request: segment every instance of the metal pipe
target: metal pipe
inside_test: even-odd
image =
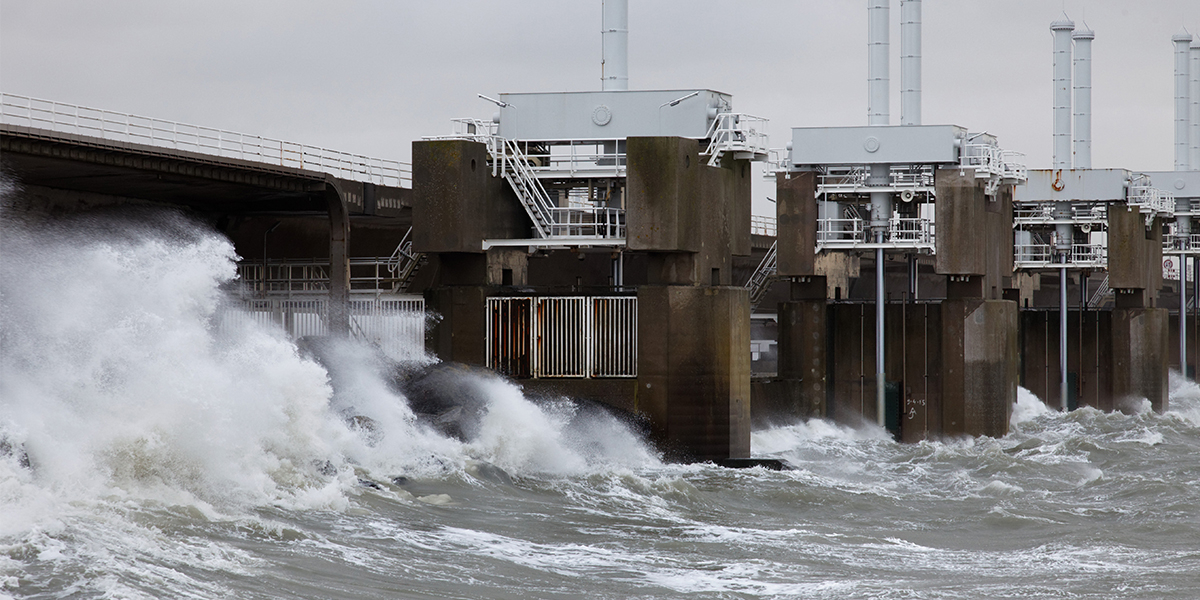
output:
[[[602,0],[602,91],[628,90],[628,0]]]
[[[1189,116],[1190,133],[1189,164],[1192,171],[1200,170],[1200,40],[1193,40],[1189,53],[1190,57],[1189,74],[1190,79],[1189,94],[1190,105]]]
[[[876,401],[877,423],[880,427],[886,427],[885,411],[886,397],[886,383],[884,358],[885,354],[884,317],[886,302],[884,287],[884,248],[876,248],[876,255],[876,360]]]
[[[886,232],[892,212],[892,196],[890,192],[882,191],[873,191],[869,193],[871,205],[871,217],[870,226],[875,232],[877,238],[881,238]],[[890,165],[882,164],[870,165],[870,171],[867,182],[868,186],[877,186],[881,187],[890,185]],[[877,239],[881,242],[886,240]]]
[[[1095,33],[1085,27],[1072,34],[1074,45],[1074,167],[1080,169],[1091,169],[1091,45]]]
[[[1055,21],[1051,24],[1054,40],[1053,69],[1054,79],[1053,130],[1053,169],[1072,169],[1071,142],[1071,92],[1072,46],[1071,33],[1074,29],[1074,23],[1069,19]]]
[[[1068,278],[1066,266],[1060,268],[1060,309],[1059,358],[1061,378],[1060,387],[1060,408],[1064,412],[1069,410],[1068,396],[1069,392],[1068,377],[1067,342],[1068,309],[1067,302],[1067,286]]]
[[[922,121],[921,102],[921,0],[901,0],[901,125],[920,125]]]
[[[870,125],[888,125],[890,120],[889,107],[889,24],[890,0],[868,0],[868,116]]]
[[[1189,120],[1190,105],[1189,98],[1190,76],[1190,45],[1194,36],[1186,33],[1181,33],[1171,37],[1175,47],[1175,171],[1185,171],[1189,169],[1189,137],[1190,133]]]
[[[1187,375],[1187,292],[1186,288],[1187,278],[1187,255],[1182,252],[1179,256],[1180,261],[1179,265],[1180,283],[1180,309],[1179,313],[1180,339],[1180,362],[1181,372],[1186,379]]]

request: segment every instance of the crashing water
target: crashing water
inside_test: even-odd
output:
[[[489,403],[477,436],[465,443],[424,426],[386,382],[384,368],[369,351],[347,343],[318,365],[276,329],[251,327],[228,333],[213,325],[222,307],[221,285],[236,276],[230,243],[177,215],[156,213],[131,219],[94,217],[32,228],[5,223],[0,236],[0,433],[10,448],[0,456],[0,598],[422,598],[673,598],[1197,598],[1200,587],[1200,387],[1173,376],[1169,413],[1105,414],[1088,408],[1062,415],[1022,390],[1009,436],[900,445],[876,427],[853,429],[817,420],[753,433],[754,453],[789,461],[796,471],[728,470],[709,465],[668,464],[621,423],[604,415],[578,419],[570,402],[533,403],[511,382],[476,378]]]

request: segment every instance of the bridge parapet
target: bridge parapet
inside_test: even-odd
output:
[[[375,158],[291,142],[208,127],[193,125],[5,93],[0,93],[0,123],[50,130],[62,133],[91,136],[114,141],[138,143],[330,174],[346,180],[398,187],[411,187],[412,171],[410,164],[392,160]]]

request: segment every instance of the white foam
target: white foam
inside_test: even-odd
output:
[[[1017,398],[1010,416],[1010,426],[1017,426],[1047,415],[1058,413],[1050,408],[1037,396],[1033,392],[1023,387],[1018,387]]]

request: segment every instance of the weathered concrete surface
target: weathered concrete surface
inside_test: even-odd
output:
[[[425,292],[426,308],[440,317],[428,329],[426,335],[426,349],[445,361],[453,361],[478,366],[486,365],[486,346],[484,342],[486,333],[485,311],[487,288],[480,286],[463,286],[436,287]]]
[[[1012,406],[1015,402],[1019,375],[1017,332],[1017,305],[1012,301],[992,300],[979,302],[949,300],[943,303],[943,350],[944,385],[942,434],[950,436],[961,435],[1002,437],[1007,434]],[[961,369],[961,375],[955,377],[953,372]]]
[[[778,321],[778,390],[772,390],[773,406],[764,406],[762,413],[773,414],[776,418],[794,421],[801,418],[825,416],[827,388],[827,305],[824,298],[804,300],[795,300],[779,304]],[[825,284],[822,280],[819,284],[823,291]]]
[[[985,194],[985,180],[976,178],[973,169],[946,168],[937,170],[935,177],[937,201],[935,206],[937,225],[935,269],[938,274],[948,275],[982,277],[981,282],[970,281],[970,290],[963,297],[981,297],[994,300],[1002,298],[1005,291],[1013,286],[1012,202],[1013,186],[1000,186],[994,195]]]
[[[745,289],[728,287],[642,286],[638,292],[638,383],[634,410],[649,417],[653,437],[670,457],[701,461],[748,457],[750,450],[750,392],[749,299]]]
[[[634,137],[627,140],[627,174],[626,223],[627,249],[637,251],[678,252],[697,252],[701,250],[701,203],[696,200],[701,197],[701,162],[699,142],[695,140],[673,137]]]
[[[935,216],[937,225],[935,270],[940,274],[949,275],[984,275],[987,271],[987,252],[984,216],[985,206],[982,182],[976,180],[973,169],[943,168],[935,172],[935,186],[937,197],[935,205]],[[1009,228],[1011,234],[1011,221]]]
[[[490,238],[525,239],[531,236],[531,223],[511,188],[502,178],[492,176],[487,164],[487,149],[483,143],[460,140],[427,140],[413,142],[413,247],[415,251],[427,253],[450,252],[482,252],[482,240]]]
[[[545,397],[556,396],[567,397],[578,400],[587,400],[601,403],[627,413],[632,416],[634,412],[634,400],[637,390],[638,381],[633,378],[613,379],[600,379],[596,378],[582,379],[554,378],[550,379],[526,379],[519,382],[527,396],[540,396]]]
[[[493,286],[522,286],[528,284],[529,266],[528,254],[524,248],[495,247],[488,250],[486,256],[487,284]]]
[[[1109,227],[1108,234],[1108,271],[1110,287],[1115,290],[1138,290],[1117,294],[1117,303],[1133,308],[1154,306],[1159,291],[1162,287],[1162,220],[1155,217],[1147,227],[1144,217],[1136,207],[1113,205],[1108,210]]]
[[[1147,308],[1141,309],[1126,309],[1118,308],[1113,310],[1112,323],[1112,350],[1113,364],[1112,381],[1114,408],[1123,411],[1134,410],[1142,399],[1148,399],[1156,412],[1165,412],[1168,407],[1168,312],[1164,309]]]
[[[812,172],[778,173],[776,177],[777,245],[777,275],[781,277],[811,276],[817,274],[815,267],[815,257],[817,222],[817,205],[815,198],[817,187],[816,174]]]
[[[747,161],[726,160],[720,167],[709,167],[699,154],[700,146],[696,140],[670,137],[629,138],[627,145],[627,249],[634,251],[644,251],[658,254],[649,265],[648,282],[652,284],[708,285],[731,286],[733,271],[732,257],[750,255],[750,169]]]

